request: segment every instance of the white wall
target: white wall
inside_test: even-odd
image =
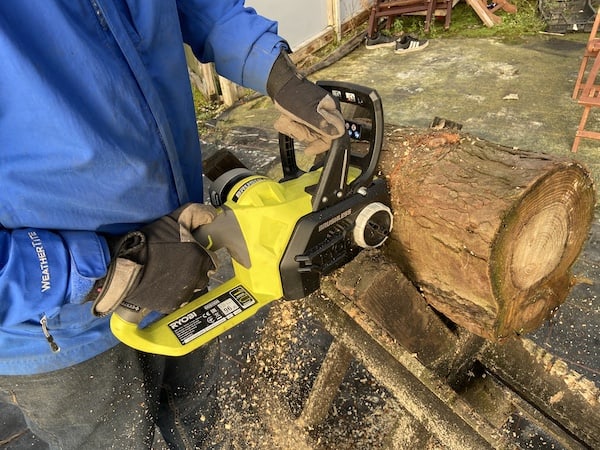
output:
[[[331,16],[329,9],[333,9],[332,4],[339,2],[339,13],[342,23],[363,10],[368,8],[373,0],[306,0],[292,1],[270,0],[246,0],[245,4],[256,9],[259,14],[279,22],[279,34],[287,40],[293,49],[299,45],[316,37],[333,24],[328,23]]]
[[[344,22],[363,11],[364,10],[369,9],[373,2],[372,0],[340,0],[340,13],[342,22]]]
[[[300,44],[316,36],[326,29],[328,25],[327,0],[311,0],[289,1],[287,2],[279,0],[246,0],[246,5],[255,8],[259,14],[279,22],[279,34],[286,39],[292,48],[296,48]]]

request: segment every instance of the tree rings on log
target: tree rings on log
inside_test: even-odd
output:
[[[594,212],[595,194],[592,178],[584,167],[571,159],[509,148],[456,132],[387,128],[381,165],[389,183],[394,222],[388,255],[420,290],[429,304],[459,325],[480,336],[494,341],[538,328],[566,298],[572,284],[571,269],[587,238]]]

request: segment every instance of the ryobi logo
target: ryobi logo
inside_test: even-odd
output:
[[[197,313],[193,311],[184,316],[181,317],[175,321],[172,322],[168,324],[171,329],[174,330],[194,319],[197,317]]]

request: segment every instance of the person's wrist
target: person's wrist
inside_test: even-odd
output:
[[[84,302],[90,302],[94,303],[102,291],[103,287],[105,283],[106,277],[99,278],[101,279],[96,280],[94,284],[86,296]]]
[[[267,81],[266,89],[269,96],[274,99],[284,86],[293,78],[299,76],[295,66],[291,60],[288,53],[283,48],[273,65]]]

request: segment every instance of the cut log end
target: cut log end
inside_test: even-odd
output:
[[[510,267],[510,275],[516,288],[523,290],[531,287],[554,271],[562,259],[563,253],[567,243],[568,231],[568,221],[567,212],[562,205],[552,205],[527,220],[514,242]]]
[[[490,266],[500,310],[499,314],[505,316],[498,323],[497,335],[501,336],[529,332],[540,326],[566,297],[571,285],[570,269],[587,239],[595,202],[593,186],[588,173],[577,163],[557,162],[550,170],[541,172],[541,176],[526,190],[502,223],[493,247]]]

